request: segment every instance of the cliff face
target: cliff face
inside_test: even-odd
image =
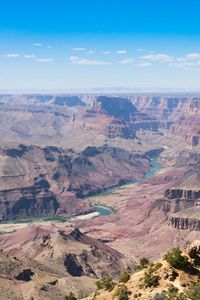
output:
[[[135,138],[136,136],[135,132],[135,128],[132,128],[127,124],[123,121],[114,119],[106,128],[106,137],[110,139],[118,138],[131,139]]]
[[[0,220],[5,221],[18,219],[22,219],[30,217],[47,217],[54,216],[57,212],[60,205],[58,200],[54,194],[50,191],[48,189],[44,189],[36,187],[31,187],[27,188],[17,189],[12,190],[2,191],[0,193]]]
[[[171,128],[172,133],[182,136],[186,141],[189,144],[193,146],[198,146],[200,141],[200,133],[199,128],[200,122],[200,118],[199,114],[200,110],[200,98],[186,98],[179,97],[175,98],[165,97],[131,97],[132,102],[139,111],[147,114],[150,116],[155,115],[158,123],[159,128]]]
[[[174,199],[185,200],[192,201],[199,200],[200,198],[200,190],[194,191],[196,190],[192,190],[174,189],[168,189],[164,192],[164,196],[169,199]]]
[[[128,121],[130,117],[131,114],[136,112],[137,110],[130,100],[126,98],[110,97],[103,96],[99,96],[97,99],[97,102],[100,103],[102,110],[106,112],[108,115],[123,119],[123,120]]]
[[[170,219],[170,225],[175,228],[177,229],[186,230],[196,231],[200,231],[200,219],[188,218],[187,216],[186,218],[182,217],[178,217],[172,216]]]
[[[172,189],[167,189],[164,193],[164,198],[156,202],[156,207],[160,207],[168,215],[169,219],[169,225],[177,229],[183,230],[198,231],[200,230],[200,190],[194,190]]]
[[[61,215],[67,217],[94,211],[88,201],[79,199],[96,192],[101,191],[109,187],[116,185],[122,180],[126,181],[132,179],[142,177],[150,166],[148,155],[138,153],[130,152],[120,148],[111,147],[107,145],[99,147],[87,147],[84,151],[77,153],[71,150],[66,150],[56,147],[46,147],[42,148],[35,146],[30,146],[20,145],[16,148],[1,148],[1,155],[0,159],[2,166],[0,173],[0,200],[1,220],[21,219],[29,217],[48,217]]]
[[[200,231],[200,209],[199,202],[198,204],[192,207],[176,213],[171,215],[170,220],[170,222],[169,220],[171,226],[178,229],[194,231]]]
[[[148,130],[157,132],[159,128],[169,128],[168,122],[164,120],[160,121],[154,114],[149,113],[144,113],[143,110],[139,111],[135,107],[129,98],[125,98],[109,97],[101,96],[97,98],[97,102],[100,106],[104,113],[121,120],[121,126],[117,126],[116,120],[110,124],[109,128],[108,136],[111,137],[119,136],[127,138],[131,138],[135,137],[138,130]],[[121,127],[121,135],[116,131]],[[137,108],[141,109],[140,104]],[[119,125],[119,120],[117,124]],[[113,134],[109,134],[111,132]]]

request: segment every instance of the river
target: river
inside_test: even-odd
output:
[[[151,162],[151,167],[149,171],[141,178],[137,180],[131,180],[126,183],[109,188],[99,193],[94,196],[96,201],[97,196],[98,197],[100,197],[108,195],[117,191],[125,187],[126,186],[135,186],[143,182],[149,178],[155,176],[159,172],[162,167],[160,163],[158,163],[156,159],[152,159]],[[111,214],[115,211],[112,208],[104,206],[100,206],[94,205],[93,206],[95,209],[99,214],[98,216],[95,216],[95,218],[101,216],[106,216]],[[92,205],[92,201],[93,196],[89,197],[86,199],[91,202]]]
[[[156,159],[152,159],[151,162],[151,167],[149,171],[141,178],[137,180],[131,180],[126,183],[109,188],[99,193],[94,196],[88,197],[86,200],[90,201],[95,210],[96,214],[97,213],[94,217],[92,214],[88,214],[88,218],[96,218],[100,216],[106,216],[111,214],[115,212],[115,211],[112,207],[106,206],[100,206],[96,204],[96,205],[92,203],[92,198],[95,197],[95,198],[105,196],[117,191],[118,191],[128,185],[128,186],[132,185],[135,186],[149,178],[154,176],[158,173],[161,168],[161,164],[158,163]],[[60,217],[54,216],[56,217],[46,218],[36,218],[20,220],[12,221],[5,222],[5,223],[10,224],[20,224],[27,223],[44,222],[48,222],[46,221],[53,222],[61,222],[72,221],[75,219],[82,218],[82,215],[72,218]],[[85,215],[85,220],[87,217],[87,215]],[[99,201],[94,201],[97,202]]]

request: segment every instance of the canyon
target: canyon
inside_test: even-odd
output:
[[[95,281],[99,278],[112,276],[117,277],[124,269],[134,270],[140,258],[158,259],[169,249],[176,245],[184,248],[187,243],[199,238],[200,226],[200,132],[200,98],[169,96],[103,95],[81,95],[0,95],[0,137],[1,141],[0,154],[0,241],[1,256],[8,254],[7,265],[14,257],[24,264],[22,270],[17,267],[19,278],[32,274],[28,284],[32,287],[34,298],[42,287],[42,299],[51,299],[50,292],[54,298],[61,299],[71,290],[78,296],[83,292],[90,293],[95,290]],[[19,282],[20,293],[17,285],[20,300],[25,298],[21,293],[22,282]],[[15,278],[12,274],[11,279],[5,278],[6,284],[11,284]],[[84,291],[83,285],[86,281],[90,283]],[[40,274],[38,281],[32,273]],[[69,289],[63,288],[65,281]],[[47,276],[48,280],[44,280],[43,276]],[[9,294],[7,299],[13,299]],[[19,254],[18,247],[22,247]]]

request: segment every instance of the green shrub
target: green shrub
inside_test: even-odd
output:
[[[162,267],[162,263],[158,262],[157,263],[156,262],[152,268],[154,273],[155,272],[157,271]]]
[[[139,267],[142,269],[147,267],[149,263],[149,259],[144,257],[140,259],[139,263]]]
[[[71,291],[70,294],[65,296],[65,298],[63,299],[68,300],[77,300],[77,299],[73,293]]]
[[[130,278],[130,273],[129,273],[125,271],[121,273],[119,278],[119,282],[122,283],[126,283]]]
[[[115,298],[116,296],[118,300],[128,300],[129,298],[129,296],[131,293],[125,285],[120,285],[115,294]]]
[[[144,274],[144,279],[143,277],[144,285],[146,288],[151,287],[157,287],[159,283],[159,279],[160,279],[158,275],[154,275],[153,272],[153,271],[150,267]]]
[[[181,293],[182,294],[179,294],[178,289],[172,285],[171,285],[166,292],[164,291],[160,293],[156,293],[154,297],[153,296],[153,300],[188,300],[188,299],[185,294]]]
[[[186,294],[188,298],[188,299],[192,300],[196,300],[200,299],[200,282],[196,283],[195,283],[191,285],[186,293]]]
[[[179,247],[175,247],[177,248],[174,248],[168,252],[167,253],[164,257],[165,260],[173,267],[177,269],[185,270],[187,268],[188,264],[188,258],[187,256],[183,256],[181,251],[180,251]]]
[[[99,280],[96,282],[97,290],[105,289],[106,290],[111,291],[114,287],[116,285],[112,280],[111,278],[105,278],[100,280]]]

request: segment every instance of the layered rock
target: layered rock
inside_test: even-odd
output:
[[[164,195],[166,198],[174,200],[173,199],[185,200],[192,201],[199,200],[200,198],[200,190],[194,191],[196,190],[192,190],[174,189],[167,189],[166,191],[165,189]]]
[[[123,119],[123,120],[128,121],[130,117],[131,114],[136,112],[137,110],[130,100],[126,98],[114,97],[100,96],[97,98],[97,102],[100,103],[102,110],[106,112],[108,115]]]
[[[199,231],[200,231],[200,208],[197,206],[190,208],[182,211],[175,214],[170,217],[170,225],[175,228],[184,230]]]
[[[78,214],[93,212],[94,210],[90,205],[88,201],[79,199],[100,191],[112,186],[118,185],[119,182],[142,177],[150,167],[149,159],[148,155],[135,152],[130,152],[120,148],[112,147],[106,145],[99,147],[87,147],[84,151],[77,153],[71,150],[64,150],[58,147],[44,147],[19,145],[17,148],[1,148],[1,156],[2,168],[0,174],[0,184],[1,188],[0,195],[1,221],[6,221],[12,219],[21,219],[31,217],[43,217],[62,216],[69,217]]]

